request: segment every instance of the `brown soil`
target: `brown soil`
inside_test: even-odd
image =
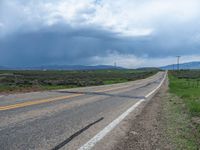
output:
[[[166,100],[169,100],[169,96],[167,93],[168,88],[167,81],[162,87],[159,92],[155,95],[153,99],[150,100],[139,115],[134,118],[133,119],[129,131],[125,137],[121,138],[117,145],[113,148],[116,150],[147,150],[170,149],[174,149],[172,144],[169,141],[165,133],[165,119],[163,107]]]

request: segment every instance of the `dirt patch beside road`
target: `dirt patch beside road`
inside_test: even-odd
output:
[[[143,150],[163,149],[174,149],[174,147],[172,143],[169,142],[171,141],[167,138],[166,133],[165,109],[163,108],[165,105],[166,101],[169,101],[169,96],[171,96],[167,93],[168,89],[168,84],[169,83],[165,82],[160,91],[155,95],[153,99],[148,102],[140,114],[134,118],[133,117],[132,123],[128,132],[125,137],[121,138],[118,143],[113,149],[122,150],[126,149],[127,150]]]

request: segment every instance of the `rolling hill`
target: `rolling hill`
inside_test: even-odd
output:
[[[179,66],[180,69],[200,69],[200,61],[195,61],[197,62],[193,62],[181,63]],[[164,70],[171,70],[175,69],[176,71],[177,67],[177,64],[172,65],[174,64],[170,65],[169,65],[161,67],[160,68]]]

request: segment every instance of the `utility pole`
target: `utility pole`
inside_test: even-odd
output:
[[[180,57],[182,56],[176,56],[177,58],[177,69],[179,72],[180,67],[179,69]]]
[[[117,68],[117,65],[115,61],[114,63],[114,67]]]

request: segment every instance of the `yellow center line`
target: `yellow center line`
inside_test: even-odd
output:
[[[72,95],[59,97],[46,99],[33,101],[26,102],[14,104],[13,105],[1,106],[0,107],[0,111],[4,110],[8,110],[12,109],[19,108],[23,107],[28,106],[39,104],[50,102],[64,99],[75,97],[82,95],[84,94],[74,94]]]
[[[76,97],[83,95],[86,95],[84,94],[80,93],[82,94],[76,94],[65,96],[58,97],[45,99],[32,101],[24,102],[10,105],[2,106],[0,106],[0,111],[14,109],[28,106],[35,105],[39,104],[46,103],[54,101],[66,99]],[[125,87],[110,88],[103,90],[98,90],[94,92],[105,92],[115,90],[125,88],[129,86],[127,86]]]

